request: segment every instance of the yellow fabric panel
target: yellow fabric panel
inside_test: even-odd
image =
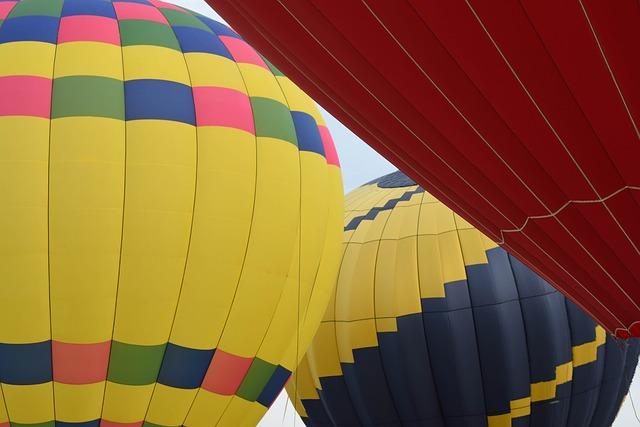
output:
[[[122,55],[124,66],[124,76],[125,80],[147,79],[155,79],[164,80],[181,83],[190,86],[191,84],[185,60],[182,53],[172,49],[158,46],[146,45],[122,46]]]
[[[255,188],[256,162],[255,137],[243,131],[221,127],[199,127],[198,131],[198,162],[196,200],[189,253],[181,295],[171,338],[172,342],[189,348],[210,349],[217,345],[239,280],[248,241],[252,218]]]
[[[2,393],[3,391],[7,411],[10,415],[12,423],[31,424],[48,422],[54,420],[53,386],[51,381],[46,383],[33,385],[18,385],[2,384]]]
[[[243,357],[250,357],[254,356],[266,331],[283,288],[294,252],[298,229],[300,196],[298,150],[291,144],[277,139],[257,137],[257,174],[254,212],[247,252],[237,291],[219,347],[225,351]]]
[[[338,350],[336,331],[336,324],[332,322],[328,323],[323,322],[318,329],[314,339],[307,353],[307,357],[309,362],[310,370],[314,378],[342,375]],[[315,388],[321,388],[318,382]]]
[[[256,426],[267,410],[267,408],[257,402],[253,402],[245,400],[236,396],[233,396],[229,404],[225,410],[218,424],[220,426]]]
[[[511,414],[507,413],[508,414],[504,414],[492,416],[488,416],[487,419],[488,423],[488,427],[512,427],[512,419]]]
[[[578,367],[596,361],[598,348],[598,347],[606,343],[606,331],[600,326],[596,326],[595,331],[596,336],[594,341],[573,347],[572,351],[573,355],[573,366]]]
[[[397,327],[397,321],[395,317],[390,318],[376,318],[376,328],[377,332],[397,332],[398,328]]]
[[[314,383],[312,380],[312,375],[309,367],[309,363],[306,355],[302,360],[296,371],[292,376],[291,380],[287,384],[287,389],[289,396],[300,396],[301,399],[320,399]]]
[[[412,194],[408,200],[399,200],[394,208],[394,210],[400,207],[409,207],[422,204],[422,202],[425,192],[420,193]],[[414,191],[419,187],[414,186],[412,187],[404,187],[405,192]],[[414,222],[415,225],[415,222],[417,219]]]
[[[443,204],[439,202],[435,203],[429,202],[427,197],[425,195],[420,212],[420,217],[418,227],[418,235],[431,234],[441,234],[447,232],[452,231],[457,229],[453,212]]]
[[[148,120],[127,121],[127,151],[124,223],[120,279],[119,284],[114,339],[123,342],[147,345],[161,344],[167,341],[183,275],[190,232],[195,187],[196,163],[196,136],[194,127],[176,122]]]
[[[244,63],[236,63],[242,75],[246,88],[247,93],[252,97],[260,97],[269,98],[280,102],[285,105],[287,105],[286,100],[273,74],[268,70],[262,67],[256,65]]]
[[[56,50],[56,45],[52,44],[32,41],[23,41],[19,42],[0,43],[0,76],[9,76],[16,75],[35,76],[51,78],[53,71],[53,60]]]
[[[478,231],[474,229],[462,229],[458,231],[458,236],[465,265],[469,266],[471,265],[484,264],[488,263],[484,241],[482,234]]]
[[[374,317],[374,291],[373,286],[375,270],[375,263],[379,243],[375,241],[370,243],[360,244],[349,244],[345,253],[338,279],[335,312],[336,320],[343,321],[372,318]]]
[[[419,270],[421,298],[443,298],[445,295],[444,284],[459,280],[466,279],[466,274],[457,232],[454,230],[438,235],[418,235],[418,249],[419,259],[418,266]],[[432,262],[435,260],[440,262]]]
[[[385,227],[386,223],[391,211],[386,210],[384,211],[380,211],[372,221],[368,219],[361,221],[357,229],[353,233],[350,240],[351,245],[357,243],[362,244],[376,242],[379,240]]]
[[[0,286],[0,297],[3,307],[0,311],[0,343],[32,343],[50,340],[48,265],[48,233],[47,229],[48,215],[48,164],[49,142],[49,120],[29,117],[0,117],[0,182],[10,184],[0,186],[0,274],[7,286]]]
[[[348,322],[337,322],[336,327],[338,347],[340,362],[345,363],[354,363],[353,352],[354,349],[374,347],[378,345],[375,321],[374,319],[361,320]]]
[[[418,217],[421,207],[420,203],[414,203],[410,205],[397,206],[392,210],[386,226],[382,235],[382,239],[402,239],[407,237],[416,236],[417,232],[417,225]],[[422,196],[422,193],[415,196]]]
[[[65,422],[75,423],[76,422],[85,422],[89,420],[99,419],[101,414],[105,385],[104,381],[98,383],[78,385],[54,383],[55,407],[55,411],[56,419]]]
[[[293,256],[291,258],[290,268],[285,280],[284,286],[272,318],[256,356],[275,365],[286,360],[288,366],[295,365],[294,361],[297,354],[305,352],[299,346],[299,323],[302,319],[302,308],[299,304],[301,282],[299,275],[299,267],[301,262],[299,254],[299,237],[297,237]]]
[[[572,362],[567,362],[567,363],[557,366],[555,372],[556,377],[553,380],[540,382],[531,384],[531,401],[535,402],[552,399],[556,396],[556,389],[558,385],[566,383],[572,380],[573,368]]]
[[[531,397],[525,397],[527,398],[517,399],[510,402],[510,406],[512,418],[516,418],[530,415],[531,411]]]
[[[130,423],[137,422],[143,419],[153,390],[154,384],[136,386],[119,384],[107,381],[103,407],[102,418],[109,421],[124,423]]]
[[[304,112],[309,114],[314,118],[318,125],[325,125],[324,119],[321,114],[314,101],[298,87],[298,86],[285,76],[276,76],[276,79],[287,100],[290,110]]]
[[[0,423],[4,423],[8,422],[8,415],[6,411],[6,406],[3,394],[0,390]]]
[[[184,53],[184,55],[188,68],[192,86],[197,87],[207,86],[214,87],[220,87],[233,89],[246,94],[246,89],[237,65],[236,63],[222,56],[205,53],[196,52]]]
[[[190,407],[194,399],[198,389],[183,389],[171,387],[158,383],[154,391],[146,418],[146,421],[154,424],[168,426],[177,426],[182,425],[186,417]]]
[[[213,425],[217,425],[223,412],[231,399],[231,396],[225,396],[209,392],[203,389],[199,389],[195,399],[185,421],[184,425],[190,427],[209,427]]]
[[[55,65],[54,76],[55,78],[67,76],[81,75],[94,76],[101,76],[121,80],[123,79],[122,56],[121,47],[106,43],[90,42],[83,41],[59,44],[55,56]]]
[[[50,250],[53,255],[50,262],[51,302],[53,339],[69,343],[93,343],[106,341],[111,339],[118,274],[122,225],[122,210],[124,191],[125,126],[123,121],[104,118],[84,117],[53,119],[51,128],[50,181]]]
[[[330,185],[334,183],[329,180],[326,161],[320,154],[302,151],[300,155],[300,177],[301,189],[300,198],[300,287],[301,321],[305,318],[309,301],[320,265],[322,259],[327,227],[339,228],[341,223],[328,224],[328,212],[330,204],[334,203]],[[331,237],[336,238],[335,233]]]
[[[333,315],[332,298],[336,285],[339,266],[342,255],[341,226],[344,198],[341,183],[341,177],[340,168],[333,166],[328,166],[328,182],[330,194],[328,196],[330,201],[327,216],[327,224],[324,235],[324,241],[320,264],[315,278],[315,282],[302,327],[300,345],[303,349],[308,348],[315,335],[324,313],[330,310]],[[331,305],[331,309],[327,309],[327,305]],[[286,367],[293,370],[294,366]]]

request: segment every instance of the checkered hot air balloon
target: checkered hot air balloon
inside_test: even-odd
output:
[[[403,174],[396,172],[353,191],[346,199],[344,253],[334,298],[307,354],[287,388],[297,399],[297,408],[308,426],[367,426],[600,427],[610,426],[630,385],[640,350],[639,340],[618,341],[542,279]]]
[[[320,319],[335,282],[341,234],[342,190],[339,166],[332,140],[314,103],[227,26],[173,5],[153,0],[0,0],[0,379],[0,425],[69,426],[227,426],[253,425],[280,392]]]

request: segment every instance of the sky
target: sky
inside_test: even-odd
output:
[[[342,169],[345,193],[375,178],[396,170],[394,166],[368,146],[341,123],[322,108],[320,108],[335,142]],[[273,405],[260,423],[258,427],[302,427],[303,423],[294,410],[284,391]],[[631,398],[627,396],[613,427],[640,427],[640,420],[635,413]],[[225,21],[202,0],[164,0],[203,14],[223,22]],[[640,374],[632,384],[630,393],[640,416]]]

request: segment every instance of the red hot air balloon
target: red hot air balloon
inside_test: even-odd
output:
[[[612,2],[589,0],[560,1],[504,0],[495,2],[472,0],[429,1],[245,0],[208,0],[221,15],[265,55],[351,129],[420,184],[555,285],[618,337],[640,336],[640,171],[636,164],[640,149],[640,59],[637,48],[640,37],[640,3],[630,0]]]

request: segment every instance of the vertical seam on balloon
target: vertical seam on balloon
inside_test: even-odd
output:
[[[251,234],[253,227],[256,205],[258,177],[258,145],[255,116],[251,102],[251,97],[243,74],[235,59],[230,59],[236,67],[239,76],[242,82],[249,101],[249,107],[251,111],[251,115],[254,125],[254,143],[255,163],[254,176],[253,199],[251,214],[251,219],[249,223],[245,249],[241,268],[236,281],[236,284],[232,298],[229,304],[227,314],[214,349],[217,349],[223,337],[237,294],[238,289],[241,281],[252,236]],[[196,401],[202,387],[204,376],[189,407],[182,423],[184,425]],[[227,407],[225,407],[215,425],[217,426]],[[213,35],[219,39],[218,34]],[[235,394],[229,399],[229,404],[231,399]],[[212,360],[208,366],[211,366]]]
[[[379,23],[396,43],[399,46],[418,68],[422,73],[432,84],[438,91],[457,112],[463,119],[492,151],[496,156],[512,173],[522,184],[540,203],[549,213],[551,211],[546,205],[526,184],[522,179],[506,162],[479,132],[445,94],[435,83],[426,72],[419,65],[404,47],[386,27],[380,19],[366,3],[365,0],[362,0],[363,3]],[[522,234],[528,239],[555,263],[560,267],[570,276],[597,301],[614,317],[616,317],[598,300],[572,275],[568,272],[552,257],[548,254],[522,230]],[[471,7],[467,0],[465,0],[487,34],[494,44],[496,48],[500,53],[511,70],[511,67],[506,60],[506,59],[484,27],[475,12]],[[583,246],[583,249],[615,283],[618,288],[622,289],[613,278]],[[555,216],[554,218],[582,248],[582,245],[568,230]],[[500,244],[505,244],[505,238],[504,240],[503,230],[500,230],[501,238]],[[529,94],[527,90],[512,69],[515,76],[521,84],[524,90]],[[481,196],[486,202],[499,212],[498,208],[491,204],[488,200]],[[502,216],[514,225],[513,222],[504,215]],[[549,125],[556,136],[559,137],[553,128]],[[620,324],[624,325],[620,320],[616,318]],[[531,94],[529,96],[535,105],[535,102],[531,97]],[[538,107],[538,111],[542,114],[541,110]],[[476,189],[470,186],[477,193],[478,193]],[[548,122],[545,116],[545,121]],[[442,159],[441,161],[446,164]],[[594,188],[594,192],[597,194]]]
[[[276,0],[292,17],[316,42],[320,46],[357,82],[384,108],[387,110],[392,117],[418,140],[435,156],[446,166],[463,182],[490,206],[495,210],[514,226],[513,222],[506,217],[503,213],[488,200],[474,187],[450,165],[426,144],[403,122],[387,107],[361,82],[325,47],[319,41],[286,6],[284,6],[281,0]],[[542,248],[529,236],[524,231],[522,234],[541,252],[545,255],[571,278],[586,292],[591,296],[593,301],[597,303],[615,319],[626,328],[623,322],[619,319],[598,299],[579,281],[558,262],[555,258],[550,255]],[[473,216],[468,214],[467,210],[460,208],[458,203],[454,202],[447,196],[448,200],[471,218],[478,222]],[[424,178],[423,174],[417,173],[420,176]],[[510,247],[509,249],[513,252],[516,251]],[[410,168],[416,172],[414,168]]]
[[[290,65],[298,70],[303,76],[307,77],[307,81],[314,86],[330,100],[346,115],[350,117],[362,130],[368,128],[359,121],[352,113],[346,110],[334,100],[334,96],[330,95],[322,88],[315,83],[315,79],[309,79],[304,71],[296,64],[289,61]],[[358,83],[366,90],[368,90],[328,49],[324,47],[291,11],[290,11],[278,0],[281,7],[296,21],[299,26],[307,32],[314,40],[329,56],[347,72],[354,81]],[[374,133],[370,133],[370,136],[375,139],[386,149],[396,157],[396,162],[405,166],[406,170],[410,170],[414,172],[415,176],[421,177],[425,182],[430,183],[430,180],[425,177],[422,173],[412,165],[404,161],[402,157],[397,154],[394,148],[390,147],[380,138]],[[288,56],[283,54],[283,50],[278,46],[274,45],[269,38],[265,37],[263,31],[261,31],[258,23],[254,21],[249,21],[248,16],[252,15],[245,12],[243,16],[260,34],[268,44],[285,58]],[[449,204],[457,206],[459,210],[463,212],[469,217],[474,219],[476,223],[480,223],[464,208],[444,194],[440,197],[446,198],[449,202]],[[369,92],[370,95],[379,102],[384,109],[383,104]],[[241,7],[242,5],[229,4],[230,7],[238,6]],[[492,230],[487,229],[487,232],[493,234]],[[495,239],[499,237],[496,234]],[[432,187],[437,188],[433,184]],[[402,125],[404,123],[398,122]],[[390,114],[392,113],[387,109]],[[393,117],[398,120],[395,116]]]
[[[571,392],[569,395],[568,403],[567,416],[567,425],[569,425],[571,414],[571,403],[572,401],[574,384],[573,383],[573,374],[575,367],[573,352],[574,345],[573,341],[573,337],[571,319],[567,305],[567,299],[562,295],[563,304],[562,305],[566,314],[567,327],[569,332],[570,345],[571,357],[571,361],[572,379],[566,382],[571,386]],[[597,326],[594,320],[594,341],[598,340],[597,339],[597,332],[595,326]],[[556,391],[555,393],[557,398],[559,383],[556,387]],[[597,345],[596,347],[596,362],[597,360]]]
[[[468,0],[464,0],[475,17],[477,21],[500,55],[535,107],[558,141],[564,149],[566,153],[571,159],[593,191],[599,198],[600,196],[594,185],[590,181],[586,174],[574,158],[566,146],[564,142],[531,94],[517,74],[515,70],[499,47],[473,7]],[[626,291],[600,263],[569,230],[559,218],[553,217],[565,231],[600,268],[636,308],[639,311],[640,307]],[[611,216],[636,250],[637,253],[640,253],[609,209],[606,204],[603,204]]]
[[[9,423],[11,422],[11,418],[9,412],[6,400],[3,385],[3,384],[0,380],[0,397],[2,398],[2,402],[7,416],[7,422]],[[8,12],[4,20],[0,21],[0,30],[4,24],[9,17],[11,12],[17,3],[15,3]],[[52,88],[53,86],[53,80],[52,82]]]
[[[603,347],[602,358],[602,368],[600,380],[598,383],[597,390],[596,402],[593,413],[590,419],[589,427],[598,427],[594,425],[595,414],[598,414],[598,409],[601,397],[602,385],[604,382],[608,359],[607,354],[607,346],[609,339],[608,335],[605,340],[605,343]]]
[[[127,128],[126,105],[125,65],[120,22],[113,1],[110,1],[114,15],[114,19],[117,24],[120,53],[122,78],[122,89],[123,97],[122,101],[123,113],[123,145],[124,151],[123,166],[122,209],[121,220],[120,239],[117,274],[113,313],[111,338],[109,345],[109,357],[107,365],[107,371],[105,374],[104,386],[102,396],[102,401],[99,420],[103,420],[105,402],[106,398],[107,385],[109,381],[109,370],[111,363],[112,350],[116,324],[117,307],[121,274],[124,235],[125,217],[126,193],[127,161]]]
[[[378,323],[375,319],[377,318],[376,314],[377,310],[376,299],[377,278],[378,264],[380,254],[381,240],[388,226],[390,218],[393,213],[393,208],[387,216],[381,228],[379,238],[376,239],[376,251],[373,263],[373,281],[371,285],[373,304],[373,315],[374,319],[373,323],[373,327],[375,331],[377,346],[373,347],[378,354],[380,366],[385,381],[388,394],[398,422],[402,423],[402,419],[394,398],[394,394],[390,385],[389,378],[384,365],[384,361],[382,353],[380,349],[380,342],[378,334]],[[394,312],[394,321],[397,327],[397,313]],[[354,366],[356,364],[354,349],[352,351],[354,358]],[[391,197],[387,197],[387,201],[392,199]]]
[[[198,126],[196,115],[196,106],[192,78],[186,58],[179,39],[171,23],[161,7],[156,8],[167,20],[167,24],[177,42],[180,49],[180,56],[182,57],[186,72],[189,79],[189,90],[191,91],[194,119],[195,149],[195,161],[194,180],[193,199],[188,241],[185,253],[185,260],[176,303],[166,342],[161,360],[152,389],[143,419],[143,423],[147,418],[155,393],[159,378],[167,352],[167,349],[170,342],[178,311],[188,265],[192,239],[197,197],[199,162],[199,149]]]
[[[586,9],[584,5],[582,0],[577,0],[583,12],[591,32],[597,45],[599,51],[607,68],[611,78],[615,86],[622,103],[634,128],[637,137],[640,138],[640,132],[626,101],[618,82],[606,56],[604,49],[600,41]]]
[[[429,348],[429,344],[427,336],[427,324],[422,306],[422,297],[420,271],[420,246],[419,242],[421,234],[420,233],[420,225],[423,206],[431,203],[426,201],[428,193],[426,191],[422,193],[422,198],[421,202],[418,206],[418,215],[416,223],[416,268],[418,280],[418,289],[420,308],[420,318],[422,325],[422,337],[424,341],[425,349],[427,356],[427,361],[431,375],[431,383],[436,393],[434,393],[436,401],[438,405],[440,421],[444,424],[444,411],[440,395],[437,391],[437,383],[433,374],[434,370],[431,360],[431,353]]]
[[[53,415],[53,422],[55,425],[56,419],[55,388],[55,383],[53,377],[53,325],[51,289],[51,150],[53,121],[54,93],[54,87],[58,44],[63,4],[61,4],[58,19],[58,24],[52,62],[51,77],[51,88],[49,120],[48,145],[47,180],[47,269],[48,287],[49,319],[50,345],[49,350],[50,356],[51,378],[51,388]]]
[[[524,397],[531,397],[532,393],[531,387],[532,381],[532,377],[531,364],[528,341],[527,324],[522,307],[522,296],[521,296],[517,278],[512,263],[512,256],[509,252],[505,251],[510,271],[514,281],[514,288],[517,295],[518,311],[522,320],[524,335],[524,342],[527,350],[526,351],[528,374],[527,384],[529,389],[528,395]],[[531,400],[529,400],[528,405],[529,410],[531,414],[533,408],[531,404]],[[511,408],[509,408],[511,413]]]
[[[480,334],[478,332],[478,327],[475,316],[475,305],[474,307],[472,292],[470,288],[469,277],[467,271],[467,265],[465,261],[465,257],[459,233],[460,230],[456,218],[457,214],[450,210],[452,216],[455,229],[455,234],[462,259],[465,276],[466,289],[469,297],[470,306],[469,308],[475,334],[474,340],[477,353],[477,358],[479,369],[478,373],[480,378],[480,384],[482,392],[484,411],[483,415],[485,419],[489,416],[489,413],[487,405],[487,395],[485,391],[485,384],[482,366],[483,364],[480,346],[479,342],[480,338]],[[489,268],[490,261],[487,256],[487,268]],[[450,317],[447,321],[451,322]],[[485,256],[487,255],[485,251]]]

